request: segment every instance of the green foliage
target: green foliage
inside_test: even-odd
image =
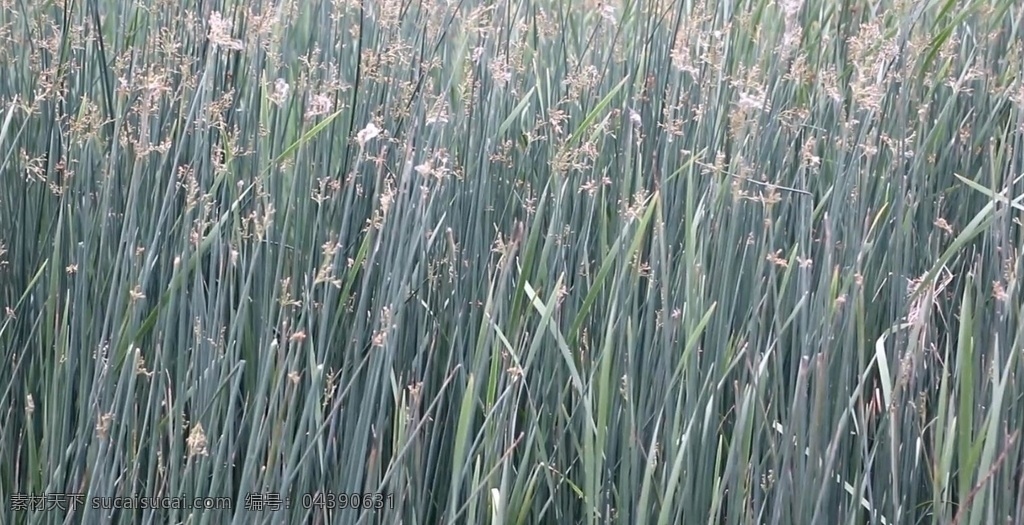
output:
[[[1021,10],[1012,0],[905,2],[786,0],[780,2],[350,1],[191,3],[47,0],[3,3],[0,13],[0,494],[0,523],[711,523],[1023,523],[1020,430],[1024,425],[1022,274],[1024,134]],[[99,508],[108,497],[224,498],[230,508]],[[17,510],[27,496],[74,495],[85,503],[72,511]],[[275,493],[287,504],[258,510]]]

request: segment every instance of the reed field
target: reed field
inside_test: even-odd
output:
[[[1016,0],[302,0],[0,0],[0,500],[0,524],[764,524],[1024,524],[1024,224],[1024,7]]]

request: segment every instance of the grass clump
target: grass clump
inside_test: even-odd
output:
[[[1010,0],[945,1],[561,2],[256,1],[202,3],[47,0],[3,3],[0,18],[0,274],[0,490],[2,523],[762,523],[1022,523],[1022,398],[1021,230],[1024,108],[1020,6]],[[187,498],[182,508],[106,508],[111,497]],[[66,499],[81,497],[72,510],[23,509],[27,497]]]

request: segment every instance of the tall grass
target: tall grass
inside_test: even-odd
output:
[[[706,2],[566,0],[222,2],[5,0],[0,11],[0,339],[0,523],[837,523],[1023,523],[1024,505],[1021,258],[1024,156],[1023,10],[1012,0]],[[230,498],[232,509],[105,509],[91,501],[108,496]],[[84,503],[73,510],[16,511],[22,497],[81,493]],[[340,509],[341,494],[380,494],[379,509]],[[289,504],[274,510],[255,506],[273,493]]]

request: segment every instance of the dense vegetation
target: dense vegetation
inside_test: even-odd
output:
[[[0,370],[0,523],[493,523],[1024,524],[1022,253],[1024,196],[1024,13],[1015,0],[751,0],[747,2],[543,0],[282,0],[176,2],[172,0],[1,0],[0,15]],[[93,509],[93,497],[230,497],[231,509]],[[18,511],[27,497],[80,494],[86,503],[71,511]],[[341,493],[368,495],[372,510],[341,509]],[[291,505],[259,510],[275,493]]]

